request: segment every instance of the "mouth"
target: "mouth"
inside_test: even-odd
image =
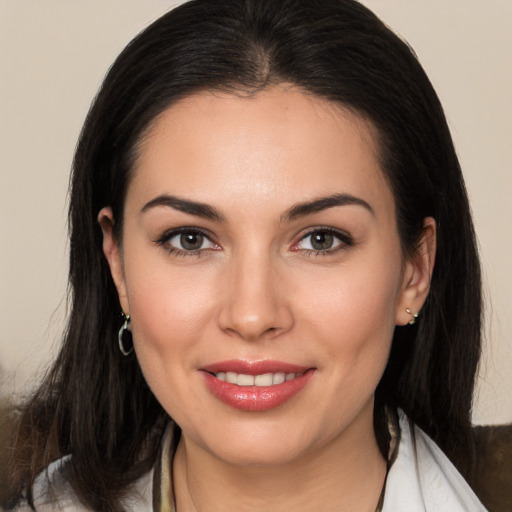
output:
[[[207,387],[213,395],[224,403],[232,407],[243,411],[258,412],[278,407],[296,396],[308,383],[316,372],[316,368],[310,368],[277,361],[268,361],[250,362],[236,360],[238,361],[227,361],[207,366],[201,369]]]
[[[219,380],[240,386],[251,386],[266,387],[278,385],[288,381],[290,381],[304,374],[306,372],[296,373],[288,373],[282,372],[253,375],[231,372],[220,372],[216,373],[211,373]]]

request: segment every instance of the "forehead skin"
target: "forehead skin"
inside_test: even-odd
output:
[[[203,202],[216,202],[214,185],[222,184],[223,198],[240,199],[246,196],[268,198],[270,192],[284,204],[294,201],[299,193],[307,199],[314,195],[330,195],[333,191],[329,184],[336,181],[341,170],[339,162],[360,176],[352,183],[347,182],[348,192],[363,198],[372,190],[375,194],[373,200],[394,216],[394,200],[391,194],[391,209],[388,201],[391,190],[379,164],[378,132],[371,122],[333,102],[305,93],[299,89],[279,86],[258,93],[250,97],[242,97],[227,93],[205,91],[186,97],[167,109],[152,122],[138,145],[133,175],[129,185],[128,197],[135,182],[142,187],[145,199],[163,192],[153,187],[141,174],[167,174],[172,177],[172,192],[188,196],[198,194]],[[321,167],[323,176],[316,184],[316,191],[312,191],[313,181]],[[306,168],[304,162],[316,162],[316,169]],[[167,154],[163,156],[161,148],[163,142],[168,148]],[[292,195],[289,186],[292,181],[294,185]],[[358,143],[347,144],[352,139]],[[209,173],[202,172],[206,166]],[[280,101],[276,109],[276,98]]]

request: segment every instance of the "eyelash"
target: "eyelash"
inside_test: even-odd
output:
[[[170,241],[177,236],[185,234],[195,235],[199,235],[212,244],[218,246],[212,239],[211,235],[198,228],[186,227],[175,229],[166,232],[155,241],[157,245],[162,247],[171,255],[180,257],[183,256],[193,256],[200,257],[206,254],[206,251],[215,249],[205,249],[187,250],[178,248],[170,245]]]
[[[315,227],[306,233],[293,245],[292,250],[299,252],[299,251],[308,256],[320,256],[329,255],[354,245],[354,240],[348,233],[329,227]],[[200,257],[206,255],[207,251],[216,250],[211,248],[207,248],[191,250],[180,249],[169,244],[171,239],[184,234],[199,235],[203,237],[213,245],[218,246],[212,239],[211,235],[198,228],[185,227],[167,231],[155,241],[156,245],[163,247],[170,255],[179,256],[193,256]],[[325,249],[302,249],[297,245],[315,234],[325,234],[330,235],[339,241],[338,245]]]
[[[323,250],[307,249],[296,248],[295,251],[303,251],[304,254],[310,257],[313,256],[324,256],[332,254],[352,246],[354,245],[354,241],[351,235],[346,232],[329,227],[315,227],[306,233],[294,244],[294,248],[303,241],[316,234],[327,234],[332,236],[339,241],[339,244]]]

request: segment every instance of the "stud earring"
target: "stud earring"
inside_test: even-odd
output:
[[[414,325],[418,317],[418,313],[413,313],[410,308],[406,308],[405,311],[412,317],[410,321],[409,322],[408,321],[409,325]]]
[[[131,322],[131,316],[126,314],[122,311],[122,317],[124,318],[124,322],[119,330],[118,335],[118,340],[119,348],[121,352],[125,357],[130,355],[133,351],[133,341],[131,331],[130,320]]]

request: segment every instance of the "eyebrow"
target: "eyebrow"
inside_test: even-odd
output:
[[[373,215],[375,215],[373,208],[367,202],[360,198],[347,194],[339,193],[324,197],[321,197],[311,201],[295,204],[282,215],[282,221],[288,221],[314,214],[327,209],[339,206],[352,205],[360,206],[366,209]]]
[[[204,203],[194,201],[185,199],[170,195],[165,194],[157,197],[145,204],[140,213],[144,213],[153,208],[161,206],[169,207],[184,213],[219,222],[226,222],[225,217],[217,210],[213,207]]]
[[[281,217],[281,221],[288,221],[314,214],[327,209],[339,206],[352,205],[362,206],[374,216],[374,210],[367,202],[360,198],[347,194],[338,193],[306,202],[298,203],[289,208]],[[169,207],[182,212],[188,214],[219,222],[227,222],[225,216],[215,208],[207,204],[177,197],[171,195],[163,194],[151,200],[143,206],[141,213],[144,213],[153,208],[161,206]]]

